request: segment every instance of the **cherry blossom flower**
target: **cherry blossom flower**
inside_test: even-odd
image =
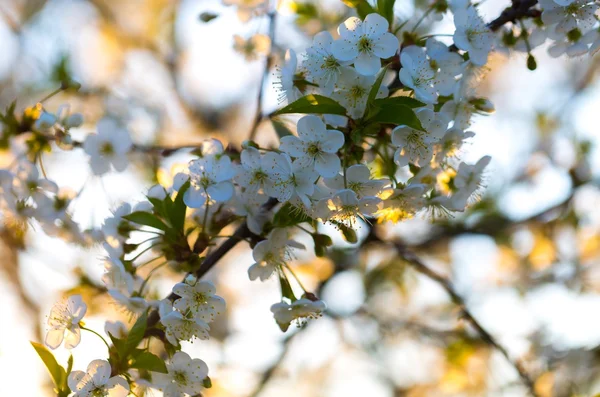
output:
[[[64,340],[66,349],[71,349],[77,346],[80,342],[81,337],[80,322],[87,310],[87,306],[83,301],[81,295],[72,295],[64,301],[55,304],[50,313],[48,320],[48,324],[50,328],[47,333],[45,340],[46,345],[55,350]]]
[[[309,115],[299,119],[297,127],[298,137],[294,136],[286,136],[281,139],[280,149],[295,158],[295,162],[299,167],[306,168],[314,168],[317,173],[325,177],[331,177],[336,175],[340,170],[342,164],[336,152],[344,145],[344,136],[342,132],[335,130],[327,130],[325,124],[318,116]]]
[[[334,40],[329,32],[326,31],[316,34],[311,47],[307,48],[306,53],[306,60],[305,65],[310,76],[319,86],[321,93],[328,95],[332,92],[335,84],[342,70],[342,68],[351,64],[351,62],[345,61],[341,61],[334,56],[332,48]]]
[[[281,330],[285,332],[289,327],[292,322],[296,321],[298,326],[300,326],[310,319],[314,319],[320,317],[327,307],[324,301],[319,300],[313,301],[306,298],[302,298],[293,302],[290,304],[283,302],[277,303],[271,306],[271,310],[277,323]]]
[[[387,31],[389,26],[388,21],[379,14],[373,13],[366,16],[364,22],[354,16],[348,19],[338,27],[338,32],[341,37],[332,44],[332,52],[335,57],[341,61],[353,62],[357,72],[363,75],[370,76],[377,74],[381,67],[380,59],[385,59],[394,55],[399,50],[399,43],[397,38],[392,34]]]
[[[487,59],[492,47],[494,36],[478,13],[475,7],[469,6],[468,8],[455,11],[454,16],[454,22],[456,29],[453,37],[455,45],[461,50],[468,51],[471,62],[479,66],[483,66],[487,63]]]
[[[208,367],[205,362],[199,359],[193,359],[185,352],[179,351],[174,354],[169,363],[166,364],[168,372],[167,374],[154,372],[152,376],[153,381],[166,397],[182,397],[186,394],[193,395],[198,395],[203,385],[203,381],[208,375]]]
[[[229,156],[209,156],[190,161],[188,168],[188,175],[190,182],[190,186],[184,195],[184,201],[187,206],[191,208],[198,208],[204,206],[207,201],[223,202],[228,200],[232,197],[234,190],[231,180],[235,174],[235,169],[232,165]],[[184,176],[186,174],[179,174],[179,177]]]
[[[215,294],[216,288],[210,281],[198,281],[191,285],[187,283],[178,283],[173,288],[173,292],[180,297],[173,302],[173,307],[183,313],[190,312],[196,318],[208,323],[214,320],[215,316],[224,312],[226,304],[224,299]]]
[[[389,181],[384,179],[371,179],[371,173],[368,167],[363,164],[356,164],[347,168],[345,177],[347,188],[355,192],[358,198],[369,196],[377,196],[385,185],[389,184]],[[344,182],[344,175],[337,175],[333,178],[325,178],[324,181],[326,186],[337,191],[346,188]]]
[[[343,189],[334,194],[333,197],[324,199],[319,202],[317,212],[321,219],[339,222],[351,227],[353,226],[358,218],[363,219],[367,216],[374,214],[378,210],[378,206],[381,201],[380,198],[369,196],[363,197],[359,199],[354,191],[350,189]]]
[[[345,107],[349,116],[355,119],[362,117],[365,111],[369,93],[375,81],[375,76],[364,76],[357,73],[354,69],[344,68],[341,73],[334,87],[334,91],[331,95],[332,98],[338,101],[341,105]],[[380,98],[387,97],[389,92],[386,86],[382,85],[376,95],[376,98]]]
[[[87,366],[87,372],[79,371],[74,371],[69,374],[68,379],[68,386],[74,393],[73,397],[94,397],[98,396],[117,397],[125,397],[129,395],[129,385],[125,378],[118,376],[110,377],[111,373],[111,367],[108,361],[102,360],[94,360]]]
[[[83,144],[83,148],[86,154],[90,155],[90,164],[92,171],[95,175],[101,175],[107,173],[113,168],[119,172],[124,171],[128,164],[127,154],[130,150],[132,146],[132,142],[127,130],[119,126],[117,122],[111,119],[105,118],[98,122],[97,129],[97,133],[88,135]]]
[[[267,239],[260,242],[255,246],[252,253],[253,257],[256,262],[248,269],[248,273],[250,280],[255,280],[259,277],[261,281],[267,280],[272,274],[276,272],[289,261],[293,258],[291,248],[295,248],[304,249],[305,247],[301,244],[289,239],[287,230],[279,228],[273,230]]]

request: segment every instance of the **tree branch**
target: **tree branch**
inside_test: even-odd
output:
[[[497,31],[504,25],[509,22],[514,23],[519,19],[526,17],[533,18],[540,16],[541,12],[536,9],[532,9],[538,2],[538,0],[513,0],[512,5],[504,10],[499,17],[489,23],[488,24],[489,29],[493,31]]]
[[[535,382],[525,368],[523,362],[519,359],[513,359],[508,352],[479,322],[468,309],[464,300],[456,291],[450,280],[424,264],[415,254],[399,243],[395,243],[394,245],[399,256],[409,264],[412,268],[439,284],[448,294],[453,302],[460,308],[463,318],[472,325],[483,341],[502,354],[518,373],[522,381],[528,388],[531,395],[535,397],[538,396],[535,390]]]

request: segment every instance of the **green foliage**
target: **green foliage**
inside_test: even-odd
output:
[[[383,79],[384,78],[387,71],[387,66],[384,66],[379,72],[373,85],[369,93],[366,106],[368,110],[369,109],[375,100],[378,92],[381,86]]]
[[[378,0],[377,3],[377,12],[387,19],[391,27],[394,21],[394,5],[396,1],[397,0]]]
[[[19,130],[20,124],[15,114],[16,104],[16,99],[7,107],[5,113],[3,114],[0,113],[0,122],[3,126],[2,130],[2,134],[0,134],[0,149],[7,149],[9,146],[9,138],[17,134]]]
[[[301,114],[325,114],[346,115],[346,109],[334,100],[330,98],[320,95],[314,95],[310,94],[300,98],[292,103],[277,111],[272,115],[290,114],[294,113]]]
[[[166,231],[170,228],[162,220],[155,215],[148,212],[138,211],[122,217],[125,219],[142,225],[153,227],[160,230]]]
[[[313,239],[314,243],[314,248],[316,256],[321,257],[326,256],[327,248],[333,244],[332,239],[328,235],[313,233],[311,235]]]
[[[219,15],[211,12],[204,12],[199,15],[199,20],[202,22],[206,23],[212,21],[212,20],[217,18]]]
[[[165,364],[163,359],[147,351],[143,351],[137,355],[132,360],[129,367],[139,369],[157,372],[164,373],[168,372]]]
[[[413,98],[405,96],[399,96],[395,97],[383,98],[373,100],[376,107],[381,107],[389,105],[403,105],[412,108],[422,107],[426,105],[425,104]]]
[[[50,374],[55,386],[55,391],[59,397],[65,397],[70,394],[70,390],[67,384],[67,372],[63,367],[59,365],[52,353],[43,345],[35,342],[30,342],[37,353],[44,363]],[[69,370],[72,368],[73,360],[72,356],[70,356],[68,364]]]
[[[353,244],[358,242],[357,234],[356,234],[355,230],[350,227],[349,227],[342,223],[337,223],[336,225],[342,233],[343,236],[346,241]]]
[[[294,294],[288,279],[287,278],[283,272],[280,272],[279,277],[282,297],[284,297],[288,299],[293,302],[297,300]]]
[[[369,14],[376,12],[374,8],[365,0],[342,0],[344,4],[352,8],[355,8],[359,17],[363,19]]]
[[[377,105],[376,110],[369,116],[368,121],[396,125],[405,125],[418,130],[423,130],[423,128],[413,109],[407,106],[393,102],[380,101]]]
[[[172,207],[169,205],[168,214],[170,219],[173,226],[178,232],[183,233],[184,226],[187,207],[184,202],[183,199],[185,192],[189,189],[190,185],[189,179],[181,186],[176,197]]]
[[[144,337],[147,325],[147,312],[145,312],[139,316],[128,335],[125,344],[125,355],[127,354],[137,347]]]
[[[278,120],[272,118],[271,122],[276,133],[279,138],[290,135],[293,135],[291,131],[287,127],[285,124]]]
[[[274,215],[273,222],[273,226],[279,228],[288,227],[300,224],[306,222],[312,223],[313,219],[307,216],[304,211],[294,206],[288,202],[284,204],[278,212]]]

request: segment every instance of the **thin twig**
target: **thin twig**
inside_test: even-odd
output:
[[[480,323],[469,310],[463,298],[456,291],[450,280],[446,277],[440,274],[423,263],[420,258],[401,244],[396,243],[395,248],[400,257],[408,263],[413,268],[420,273],[439,284],[448,294],[453,302],[460,307],[462,313],[462,317],[471,324],[483,341],[501,353],[516,370],[524,384],[528,387],[530,394],[535,397],[538,396],[535,390],[535,381],[527,371],[523,363],[520,359],[513,359],[508,352]]]
[[[270,68],[272,55],[272,49],[275,44],[275,27],[277,11],[275,8],[274,10],[268,13],[269,36],[271,44],[269,54],[265,57],[264,68],[259,87],[254,121],[248,139],[252,141],[255,137],[259,126],[263,118],[263,110],[262,105],[265,89],[264,87],[267,80]]]

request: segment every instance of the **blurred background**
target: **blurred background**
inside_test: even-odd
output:
[[[488,153],[493,159],[486,173],[484,195],[465,213],[434,221],[425,215],[396,225],[378,225],[377,234],[401,241],[431,267],[450,278],[475,317],[537,379],[536,388],[541,396],[592,396],[600,391],[600,160],[598,113],[600,107],[599,58],[551,59],[542,47],[534,51],[539,67],[534,73],[526,69],[526,54],[494,55],[489,69],[472,89],[493,101],[497,113],[487,117],[477,116],[471,129],[477,134],[463,150],[463,160],[472,163]],[[411,396],[524,396],[528,394],[512,365],[473,331],[442,288],[399,260],[392,248],[366,240],[350,246],[332,229],[335,245],[328,257],[315,259],[310,240],[292,265],[306,285],[329,304],[328,314],[304,327],[281,333],[268,308],[280,299],[278,281],[249,282],[246,269],[253,262],[248,247],[239,245],[208,275],[229,307],[211,328],[211,340],[184,344],[184,350],[208,363],[213,386],[205,396]],[[128,127],[135,143],[167,145],[195,144],[210,136],[238,146],[251,131],[265,58],[248,61],[234,49],[234,34],[246,37],[267,31],[266,16],[241,24],[234,9],[213,0],[0,0],[0,108],[4,109],[16,98],[18,110],[32,105],[57,88],[67,75],[83,85],[78,93],[61,93],[44,104],[50,112],[67,103],[71,112],[81,112],[87,122],[72,135],[82,139],[103,115],[117,118]],[[63,294],[78,292],[89,305],[86,325],[101,332],[105,318],[126,320],[102,290],[102,247],[82,247],[48,235],[33,223],[26,231],[3,226],[0,244],[0,374],[0,396],[51,396],[51,380],[28,340],[42,341],[49,309]],[[48,177],[81,193],[70,210],[84,228],[96,228],[122,202],[142,201],[146,189],[157,181],[169,186],[173,168],[191,158],[184,150],[162,159],[155,154],[133,154],[127,171],[98,178],[91,176],[86,156],[79,150],[55,150],[43,158]],[[335,29],[351,12],[338,1],[281,1],[275,32],[275,66],[287,48],[303,51],[317,31]],[[84,369],[89,361],[106,354],[101,341],[87,333],[74,351],[75,369]],[[395,4],[399,22],[422,14],[426,2],[404,0]],[[167,295],[182,275],[174,273],[153,280],[152,287],[157,300]],[[270,69],[262,105],[266,114],[277,107],[277,94],[272,87],[277,68]],[[453,33],[450,15],[440,22],[425,21],[422,33]],[[480,9],[488,21],[497,17],[509,1],[484,1]],[[267,145],[277,137],[268,120],[262,123],[256,140]],[[15,160],[10,151],[0,152],[0,167],[7,167]],[[70,352],[61,348],[55,352],[60,363],[64,364]]]

